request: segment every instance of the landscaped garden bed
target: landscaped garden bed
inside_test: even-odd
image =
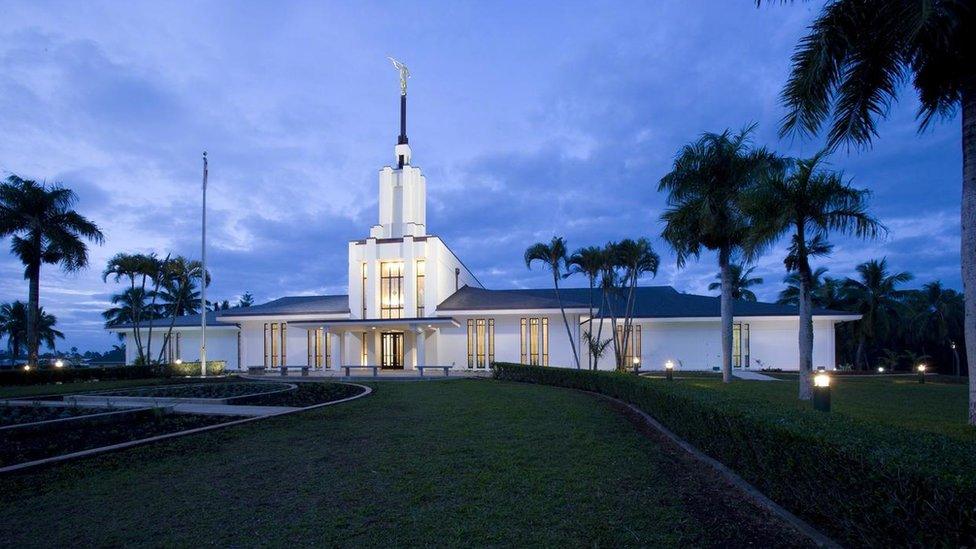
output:
[[[247,396],[236,398],[228,404],[241,405],[276,406],[305,407],[351,397],[363,393],[363,388],[350,384],[327,382],[296,382],[297,388],[291,391],[260,395]],[[264,384],[271,385],[271,382],[257,382],[257,384]]]
[[[268,382],[225,382],[221,383],[199,383],[154,387],[135,387],[97,394],[106,396],[163,398],[186,398],[221,399],[248,396],[257,394],[291,389],[292,385],[284,383]]]
[[[108,408],[66,406],[62,407],[28,406],[17,406],[0,404],[0,426],[15,425],[71,418],[112,411]]]
[[[781,505],[813,524],[845,546],[973,546],[976,542],[976,432],[965,424],[965,407],[960,407],[958,420],[929,418],[930,410],[943,402],[965,397],[962,387],[891,380],[887,386],[856,379],[843,382],[854,384],[835,395],[835,411],[825,415],[796,400],[793,382],[738,382],[727,385],[714,380],[690,379],[671,382],[623,374],[495,363],[495,376],[500,379],[554,385],[596,392],[633,404],[715,459],[721,461]],[[881,418],[871,406],[901,410],[901,418]],[[870,396],[855,404],[843,397],[857,394]],[[957,416],[953,408],[948,418]]]
[[[170,414],[158,411],[148,415],[119,414],[114,421],[101,423],[95,427],[82,427],[77,429],[9,430],[0,431],[0,467],[126,442],[232,421],[240,418],[229,416],[217,416],[190,414]]]

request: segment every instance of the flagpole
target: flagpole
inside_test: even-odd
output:
[[[207,304],[206,298],[207,278],[206,249],[206,198],[208,171],[208,163],[206,150],[203,154],[203,183],[202,190],[203,194],[202,207],[202,241],[201,245],[202,253],[201,296],[201,344],[200,349],[201,375],[206,377],[207,373],[206,344]]]

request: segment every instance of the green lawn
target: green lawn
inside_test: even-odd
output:
[[[604,401],[582,393],[550,387],[485,380],[460,380],[437,382],[376,382],[374,395],[352,402],[101,456],[0,480],[0,528],[5,546],[154,545],[420,545],[458,546],[489,545],[654,546],[801,545],[806,542],[716,479],[710,471],[638,427]]]
[[[834,376],[831,383],[832,413],[876,424],[890,425],[906,429],[944,434],[960,440],[976,443],[976,429],[967,425],[967,385],[929,381],[920,385],[915,377],[872,377]],[[705,391],[758,403],[767,407],[789,411],[798,407],[809,408],[811,403],[797,401],[797,376],[788,374],[775,374],[782,381],[772,382],[751,382],[736,380],[725,386],[719,377],[684,379],[675,382]]]

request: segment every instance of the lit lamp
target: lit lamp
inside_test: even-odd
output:
[[[638,357],[634,357],[633,360],[634,370],[635,374],[639,372],[640,364],[640,358]]]
[[[182,359],[178,358],[173,362],[177,365],[181,365],[183,363]]]
[[[673,361],[669,360],[665,363],[666,380],[673,381],[673,375],[674,365]]]
[[[825,372],[820,372],[813,376],[813,405],[815,410],[826,412],[830,411],[831,402],[830,393],[830,385],[831,377]]]
[[[919,374],[919,383],[924,385],[925,381],[925,372],[927,368],[926,364],[923,363],[918,365],[917,370]]]
[[[23,368],[24,371],[30,371],[31,368],[29,364],[25,364]]]
[[[63,360],[59,359],[57,359],[54,364],[55,367],[58,368],[63,368],[64,366],[64,364]]]
[[[877,370],[879,374],[883,374],[885,372],[885,368],[883,367],[878,367]]]

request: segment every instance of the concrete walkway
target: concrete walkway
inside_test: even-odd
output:
[[[299,410],[301,408],[282,406],[260,406],[236,405],[192,404],[185,403],[173,405],[173,411],[180,413],[187,413],[211,415],[242,416],[258,417],[271,415]]]
[[[735,377],[746,380],[753,381],[782,381],[777,378],[757,372],[753,371],[737,369],[733,369],[731,374]]]

